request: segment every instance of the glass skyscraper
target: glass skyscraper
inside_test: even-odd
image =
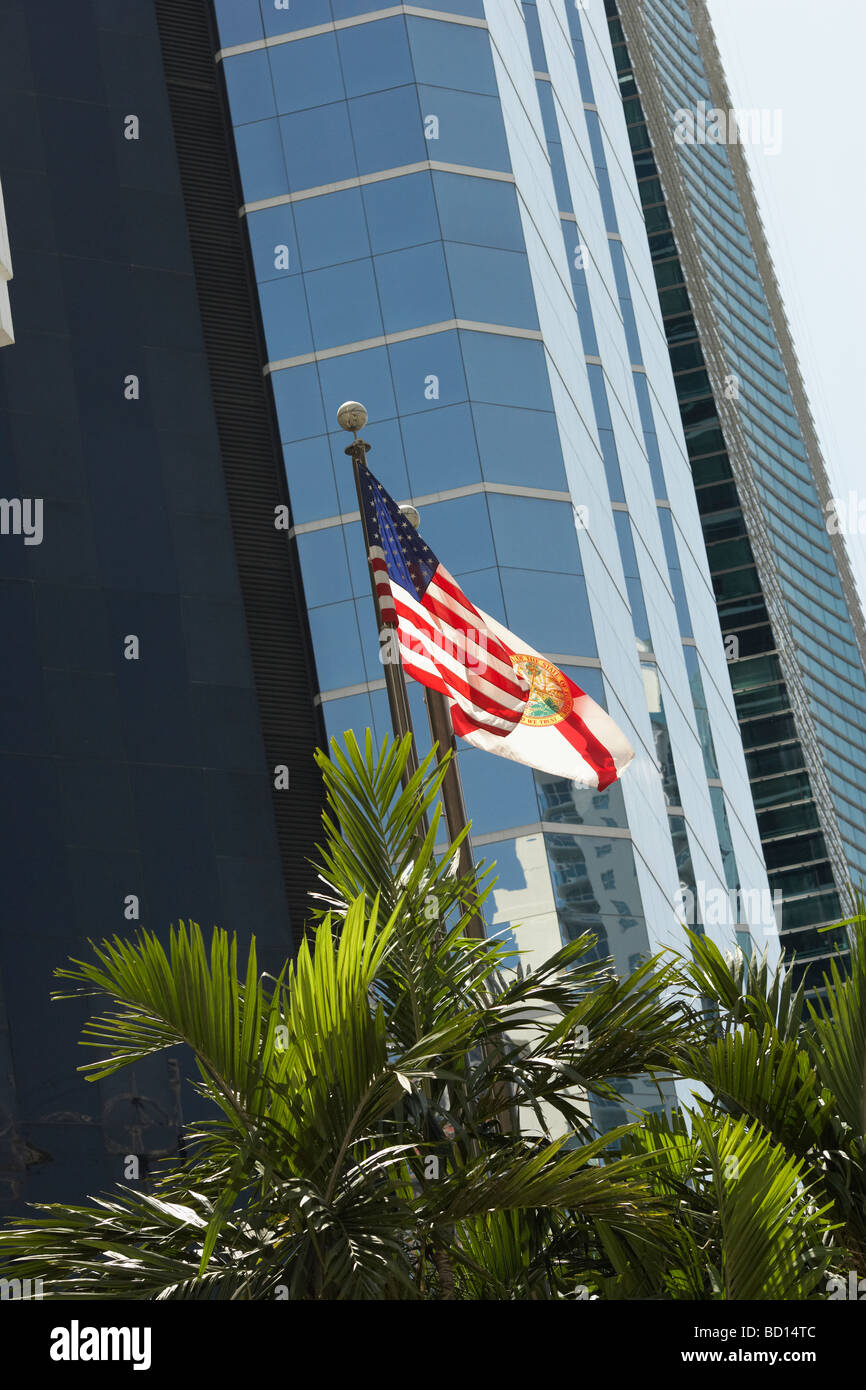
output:
[[[284,499],[277,445],[272,438],[258,350],[256,304],[248,289],[205,8],[201,6],[198,68],[178,46],[199,32],[189,20],[179,34],[152,0],[27,3],[0,3],[0,172],[9,238],[0,217],[0,429],[0,1058],[0,1215],[34,1200],[80,1200],[176,1151],[187,1105],[175,1057],[158,1057],[106,1081],[90,1084],[77,1074],[86,1001],[49,1002],[56,968],[88,954],[87,941],[189,919],[258,937],[270,970],[290,955],[307,888],[304,877],[318,822],[311,752],[318,740],[299,600],[284,536],[262,533],[256,519]],[[189,167],[198,151],[208,168],[204,184]],[[290,791],[277,790],[275,768],[289,767]],[[243,456],[244,494],[237,502],[237,459]]]
[[[786,951],[797,953],[796,975],[819,987],[830,953],[845,952],[845,934],[819,930],[851,909],[850,884],[862,885],[866,871],[866,675],[866,631],[845,547],[832,513],[831,493],[753,193],[744,150],[729,116],[731,103],[704,0],[606,0],[612,45],[721,623],[732,658],[730,670],[770,881],[783,903],[780,922]],[[761,140],[772,150],[774,112],[742,112],[739,123],[742,140]],[[711,112],[723,112],[723,125],[707,119]]]
[[[559,664],[622,724],[638,753],[622,783],[599,795],[472,749],[459,755],[476,852],[498,863],[491,922],[531,958],[590,928],[624,971],[664,944],[682,944],[683,901],[693,922],[726,944],[773,944],[769,892],[604,12],[564,3],[454,0],[428,8],[373,9],[359,0],[308,0],[288,6],[266,0],[216,0],[220,50],[242,187],[241,215],[250,240],[320,692],[328,732],[387,726],[387,708],[349,463],[335,417],[342,400],[360,399],[369,410],[370,466],[397,500],[415,502],[425,538],[474,601]],[[414,688],[415,729],[426,728],[419,691]]]

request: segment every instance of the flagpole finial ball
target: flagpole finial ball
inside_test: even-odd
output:
[[[337,412],[337,420],[340,426],[345,430],[356,433],[365,426],[368,418],[366,408],[358,402],[350,401],[341,405]]]
[[[414,528],[418,529],[420,522],[420,515],[417,509],[410,504],[400,505],[400,511]]]

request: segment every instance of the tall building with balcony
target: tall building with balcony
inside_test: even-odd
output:
[[[219,68],[225,83],[241,185],[240,207],[259,293],[266,350],[313,645],[320,702],[329,734],[366,727],[387,732],[387,707],[351,473],[335,412],[344,399],[362,400],[369,411],[370,466],[396,499],[419,507],[424,537],[475,602],[567,670],[626,730],[638,754],[622,783],[600,795],[471,749],[458,755],[477,854],[498,864],[490,926],[507,934],[529,962],[588,929],[624,971],[664,944],[682,944],[682,902],[697,902],[690,920],[725,943],[771,948],[774,922],[756,822],[605,15],[557,0],[460,0],[379,10],[357,0],[313,0],[288,6],[268,0],[216,0]],[[426,729],[420,690],[412,688],[416,730]]]
[[[866,872],[866,629],[751,183],[743,142],[757,143],[756,158],[771,154],[781,134],[781,112],[743,111],[736,120],[704,0],[606,0],[610,36],[721,626],[728,642],[732,683],[770,882],[781,901],[781,924],[785,953],[796,956],[795,976],[818,988],[831,956],[845,957],[846,936],[826,929],[852,907],[850,886],[862,886]]]

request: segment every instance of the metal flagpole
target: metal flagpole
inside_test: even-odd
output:
[[[453,841],[468,825],[461,780],[456,754],[456,741],[447,701],[442,693],[425,686],[424,695],[432,739],[438,746],[438,756],[440,761],[448,752],[452,754],[442,787],[442,797],[449,837]],[[460,845],[458,860],[459,871],[463,875],[475,875],[476,869],[469,836],[467,834]],[[466,935],[478,939],[484,939],[486,935],[482,918],[476,912],[468,923]],[[417,530],[421,517],[414,506],[408,505],[399,509]]]
[[[437,743],[440,758],[450,751],[452,755],[442,788],[442,796],[449,836],[452,841],[468,825],[459,771],[456,760],[456,742],[447,702],[442,693],[423,687],[432,738]],[[352,458],[361,523],[370,572],[371,586],[380,635],[383,630],[396,632],[396,625],[383,622],[375,576],[370,561],[370,547],[363,492],[366,456],[371,446],[357,435],[367,422],[367,410],[358,402],[346,402],[338,409],[337,418],[341,427],[354,434],[353,442],[344,452]],[[395,736],[411,735],[410,756],[404,776],[404,786],[418,766],[418,761],[404,672],[398,656],[397,661],[384,661],[386,686]],[[503,1095],[500,1122],[506,1132],[516,1128],[516,1119],[510,1101],[510,1088],[506,1085],[495,1088]],[[474,859],[467,834],[460,848],[458,866],[461,874],[475,874]],[[476,910],[467,923],[466,935],[482,941],[486,936],[483,920]],[[415,507],[401,508],[416,528],[420,517]],[[491,1044],[482,1044],[486,1052]]]
[[[396,738],[401,739],[409,734],[411,738],[410,751],[403,777],[404,787],[417,771],[419,766],[406,684],[396,642],[396,624],[383,621],[375,577],[369,557],[370,546],[364,501],[364,474],[367,468],[366,455],[371,446],[358,436],[358,430],[363,428],[368,419],[365,407],[357,402],[346,402],[337,411],[337,420],[342,428],[353,433],[354,441],[343,451],[352,458],[358,504],[380,639],[383,630],[394,634],[385,652],[383,666],[393,731]]]

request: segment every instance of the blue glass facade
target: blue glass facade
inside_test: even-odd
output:
[[[862,885],[866,861],[863,776],[866,771],[866,681],[862,643],[863,622],[840,537],[828,535],[825,496],[829,490],[786,329],[741,150],[735,145],[676,136],[682,113],[730,109],[706,10],[677,0],[650,0],[641,6],[607,0],[609,27],[682,417],[721,622],[732,657],[730,671],[771,883],[783,897],[782,924],[786,949],[798,955],[797,973],[818,986],[829,955],[845,945],[844,934],[816,930],[845,914],[849,880]],[[665,185],[682,187],[684,203],[673,208],[663,190],[656,160],[676,164]],[[705,307],[696,324],[695,294]]]
[[[265,0],[215,0],[221,49],[249,234],[325,719],[330,734],[368,725],[386,734],[387,710],[350,468],[335,417],[342,400],[364,401],[372,467],[394,497],[420,507],[422,533],[474,601],[555,660],[623,725],[638,753],[623,783],[600,795],[468,748],[459,754],[476,852],[499,865],[490,921],[530,957],[589,927],[623,970],[680,933],[682,889],[703,900],[739,887],[767,895],[767,882],[604,16],[557,3],[454,2],[398,15],[344,0],[282,8]],[[749,907],[741,939],[772,947],[772,925]],[[731,945],[737,925],[705,915],[704,928]],[[421,692],[409,688],[418,734],[426,728]]]

